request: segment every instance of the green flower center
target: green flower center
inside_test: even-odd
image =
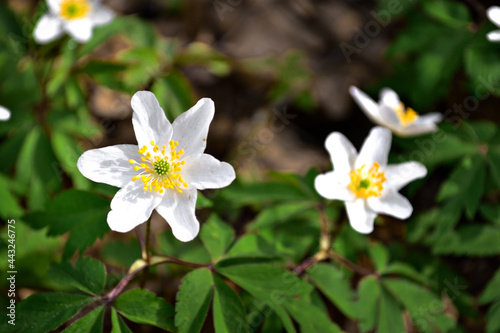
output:
[[[359,183],[359,188],[361,188],[368,189],[370,185],[370,180],[368,179],[362,179]]]
[[[158,160],[153,164],[153,168],[154,172],[160,176],[164,176],[165,175],[169,172],[170,166],[170,165],[167,161],[163,160]]]

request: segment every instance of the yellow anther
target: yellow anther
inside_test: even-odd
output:
[[[403,103],[401,103],[396,107],[394,109],[395,113],[398,118],[400,122],[403,126],[406,126],[414,122],[418,119],[419,116],[417,112],[416,112],[411,108],[406,108],[405,112],[405,107]]]
[[[382,195],[383,185],[386,180],[385,176],[385,172],[379,170],[380,166],[379,162],[375,162],[372,166],[368,171],[364,170],[366,165],[361,166],[360,168],[355,170],[351,170],[350,174],[351,182],[348,187],[356,196],[357,198],[361,198],[378,197]]]
[[[87,0],[62,0],[60,4],[60,9],[59,14],[63,19],[68,20],[82,19],[88,16],[91,10],[91,2]]]

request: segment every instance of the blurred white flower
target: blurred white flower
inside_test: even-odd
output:
[[[500,7],[496,6],[493,6],[487,9],[487,15],[490,20],[496,25],[500,28]],[[487,35],[488,40],[493,41],[500,41],[500,30],[496,30],[491,32]]]
[[[111,21],[114,16],[113,12],[101,5],[100,0],[46,0],[50,11],[41,17],[36,26],[34,32],[35,41],[40,44],[46,44],[58,38],[65,32],[70,35],[79,42],[86,42],[92,37],[92,27],[105,24]]]
[[[420,115],[411,108],[406,108],[394,91],[388,88],[384,88],[380,93],[380,100],[378,104],[357,87],[351,86],[350,91],[351,95],[370,120],[377,124],[388,128],[396,134],[402,137],[409,136],[414,136],[433,132],[438,129],[436,125],[443,119],[441,113],[429,113],[424,115]]]
[[[213,100],[206,98],[202,99],[193,107],[179,116],[171,125],[153,93],[139,90],[132,98],[131,104],[134,111],[132,121],[138,145],[118,145],[86,151],[79,159],[77,164],[80,171],[84,176],[96,182],[104,183],[121,188],[111,201],[111,209],[106,220],[113,231],[128,232],[148,219],[154,209],[169,223],[176,238],[185,242],[193,239],[199,233],[199,223],[195,215],[195,207],[197,196],[197,189],[220,188],[229,185],[235,178],[235,171],[229,163],[221,162],[212,156],[204,153],[209,126],[213,118],[215,110]]]
[[[1,106],[0,107],[0,120],[2,121],[6,121],[10,119],[11,114],[9,110]]]
[[[318,175],[315,180],[315,187],[319,194],[328,199],[345,201],[347,213],[351,226],[360,233],[369,233],[373,231],[374,220],[378,213],[390,215],[400,219],[407,219],[411,214],[413,209],[410,203],[405,197],[398,193],[400,189],[413,180],[424,177],[427,173],[426,167],[417,162],[412,161],[394,165],[387,165],[388,154],[391,146],[391,133],[388,129],[380,127],[374,127],[364,143],[359,154],[349,140],[339,132],[333,132],[327,137],[325,145],[330,155],[334,167],[333,171]]]

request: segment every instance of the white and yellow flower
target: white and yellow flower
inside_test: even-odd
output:
[[[9,110],[4,107],[0,106],[0,121],[6,121],[10,119],[11,114]]]
[[[398,193],[400,189],[413,180],[424,177],[427,173],[426,167],[417,162],[412,161],[394,165],[387,165],[388,155],[390,149],[392,136],[388,129],[380,127],[374,127],[364,143],[359,154],[349,140],[339,132],[333,132],[326,139],[325,146],[330,155],[334,167],[333,171],[318,175],[315,180],[315,187],[319,194],[328,199],[345,201],[347,213],[351,226],[360,233],[369,233],[373,231],[374,219],[379,213],[393,216],[400,219],[407,219],[411,214],[413,209],[410,203],[405,197]]]
[[[396,134],[403,137],[408,136],[414,136],[433,132],[438,129],[436,124],[442,120],[442,115],[439,113],[429,113],[424,115],[420,115],[411,108],[406,108],[394,91],[388,88],[384,88],[380,93],[380,101],[377,103],[357,87],[351,86],[350,91],[351,95],[370,120],[377,124],[388,128]]]
[[[50,11],[41,17],[36,26],[34,32],[35,41],[40,44],[46,44],[58,38],[65,32],[70,35],[79,42],[85,42],[91,39],[93,27],[105,24],[111,21],[114,16],[113,12],[101,5],[100,0],[46,0]]]
[[[490,20],[491,21],[500,28],[500,7],[497,6],[493,6],[487,9],[487,15]],[[500,41],[500,30],[496,30],[487,34],[487,36],[488,40],[498,42],[496,41]]]
[[[141,91],[133,95],[131,103],[134,111],[132,121],[138,145],[118,145],[86,151],[79,159],[77,164],[80,171],[84,176],[96,182],[104,183],[121,188],[111,201],[111,209],[106,220],[113,231],[127,232],[149,219],[154,209],[169,223],[176,238],[182,241],[191,241],[199,233],[199,223],[195,215],[195,207],[198,189],[219,188],[229,185],[235,178],[235,171],[229,163],[221,162],[212,156],[204,153],[209,126],[214,116],[214,102],[206,98],[199,100],[197,104],[182,114],[171,124],[166,117],[155,96],[151,92]]]

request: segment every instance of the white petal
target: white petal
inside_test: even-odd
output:
[[[130,158],[140,162],[140,156],[137,152],[139,148],[135,145],[116,145],[103,148],[89,150],[83,153],[78,160],[77,166],[81,173],[87,178],[95,182],[103,183],[119,187],[123,187],[131,181],[132,177],[139,173],[133,170],[133,165],[129,163]]]
[[[315,188],[318,193],[325,198],[332,200],[354,201],[355,196],[347,187],[350,181],[349,174],[340,174],[336,171],[318,175],[315,180]]]
[[[160,146],[168,143],[172,136],[172,126],[166,117],[164,112],[154,94],[148,91],[139,91],[132,96],[131,104],[134,111],[132,120],[135,133],[139,146],[142,147],[145,145],[150,146],[150,141],[153,141]]]
[[[10,119],[11,114],[9,110],[4,107],[0,106],[0,120],[5,121]]]
[[[382,118],[380,114],[379,105],[372,99],[362,91],[355,86],[351,86],[349,90],[351,95],[354,99],[358,105],[364,112],[371,121],[377,124],[385,126]]]
[[[399,107],[401,103],[399,97],[396,92],[389,88],[385,88],[381,90],[380,95],[380,103],[385,105],[393,109]]]
[[[368,205],[373,211],[384,214],[393,216],[400,219],[405,219],[409,217],[412,213],[413,209],[409,201],[405,197],[400,194],[396,192],[390,192],[380,197],[371,197],[367,199]]]
[[[189,185],[201,190],[209,188],[220,188],[228,186],[236,177],[234,168],[229,164],[225,162],[221,162],[209,154],[198,154],[196,155],[190,155],[183,159],[185,162],[181,172],[183,178]]]
[[[93,8],[92,14],[91,15],[91,19],[94,26],[103,25],[109,23],[114,17],[115,16],[114,12],[105,7],[101,5],[96,3]]]
[[[395,133],[403,137],[420,135],[437,131],[438,129],[436,124],[442,120],[443,116],[439,113],[430,113],[418,117],[418,118],[415,122],[410,124],[405,127],[401,125]]]
[[[139,180],[130,182],[117,192],[111,202],[111,210],[108,214],[107,221],[111,230],[119,232],[127,232],[131,230],[149,219],[153,210],[159,205],[162,200],[163,196],[153,191],[144,191],[142,183]]]
[[[422,178],[427,175],[427,171],[426,167],[422,164],[414,161],[410,161],[395,165],[390,165],[386,166],[385,171],[386,181],[384,184],[384,188],[392,190],[398,191],[409,183],[416,179]]]
[[[378,162],[383,168],[387,165],[387,161],[389,152],[391,145],[392,136],[391,131],[385,128],[379,127],[374,127],[370,132],[369,136],[365,140],[358,156],[355,164],[355,168],[359,168],[364,164],[368,169],[372,166],[374,162]]]
[[[172,125],[174,133],[173,139],[179,142],[179,148],[183,148],[185,152],[184,156],[203,153],[205,149],[209,126],[214,116],[215,109],[213,101],[208,98],[202,98],[197,103],[197,104],[176,118]]]
[[[37,43],[41,44],[45,44],[50,42],[56,39],[62,35],[63,31],[62,25],[62,21],[56,16],[51,14],[47,14],[43,16],[38,22],[34,30],[34,37]]]
[[[60,10],[61,0],[47,0],[47,3],[50,11],[54,14],[59,14]]]
[[[353,168],[357,155],[357,151],[349,140],[342,134],[338,132],[332,132],[327,138],[325,142],[325,146],[330,155],[334,167],[334,171],[338,171],[340,174],[345,173],[347,174]]]
[[[500,41],[500,30],[496,30],[487,34],[487,39],[491,41]]]
[[[346,209],[350,224],[357,232],[365,234],[371,233],[373,230],[374,220],[377,214],[368,207],[367,207],[364,199],[359,199],[352,202],[345,202]]]
[[[500,7],[496,6],[491,6],[493,7],[488,8],[486,13],[488,17],[492,22],[498,26],[500,26]]]
[[[81,19],[73,20],[69,21],[65,21],[65,29],[73,38],[79,42],[87,42],[91,38],[92,34],[92,21],[88,18]]]
[[[172,229],[173,234],[179,241],[188,242],[195,238],[198,234],[200,226],[195,214],[195,209],[197,194],[197,189],[187,189],[180,193],[175,190],[166,190],[164,199],[156,209],[159,214],[165,219]]]

